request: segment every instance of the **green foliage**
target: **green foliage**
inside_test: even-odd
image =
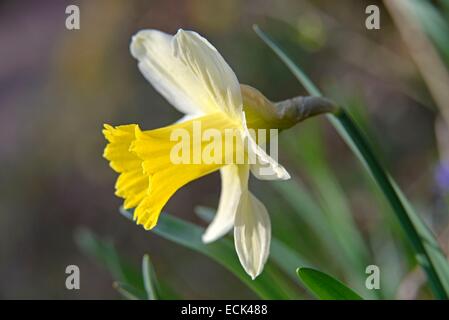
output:
[[[137,268],[128,263],[127,260],[119,256],[111,240],[109,239],[103,239],[97,236],[92,231],[82,228],[76,231],[75,236],[75,240],[81,251],[98,263],[106,268],[111,274],[114,279],[120,283],[124,283],[135,288],[142,293],[144,290],[142,279]]]
[[[316,270],[309,268],[298,268],[297,271],[298,276],[301,280],[305,287],[319,299],[324,300],[363,300],[359,295],[339,281],[332,277],[326,274]]]
[[[142,263],[142,267],[143,281],[145,290],[148,300],[157,300],[158,295],[156,291],[157,285],[157,281],[153,266],[152,265],[150,260],[149,255],[145,254],[143,258]]]
[[[449,64],[449,43],[448,39],[449,29],[449,24],[447,18],[443,16],[431,2],[426,0],[411,0],[404,3],[407,5],[408,9],[412,11],[414,15],[418,20],[429,37],[435,44],[447,64]]]
[[[79,229],[75,234],[75,239],[78,246],[83,252],[108,270],[116,281],[113,283],[113,287],[126,299],[137,300],[150,299],[148,300],[163,299],[175,299],[177,297],[167,285],[163,284],[161,285],[157,279],[153,266],[148,255],[144,255],[142,262],[142,270],[140,273],[138,268],[126,262],[127,260],[119,256],[114,246],[110,240],[100,238],[88,229]]]
[[[294,299],[298,297],[298,294],[290,290],[290,285],[286,283],[284,279],[276,274],[275,268],[268,264],[263,273],[256,280],[252,280],[245,272],[241,266],[236,255],[233,242],[228,239],[220,239],[211,244],[204,244],[201,239],[204,229],[187,222],[181,220],[166,213],[162,213],[159,219],[158,225],[152,230],[157,234],[166,239],[193,250],[201,253],[209,257],[223,266],[235,275],[259,296],[264,299]]]
[[[380,188],[389,202],[392,208],[415,252],[417,261],[426,272],[428,278],[429,284],[437,298],[446,299],[449,297],[449,265],[445,256],[432,233],[423,223],[389,175],[382,167],[362,133],[345,110],[341,109],[337,114],[328,116],[330,121],[368,171]],[[288,56],[278,45],[256,26],[255,31],[260,37],[280,58],[308,91],[310,95],[321,96],[321,92],[319,90],[306,75]]]
[[[122,297],[128,300],[142,300],[146,299],[145,293],[128,284],[119,282],[118,283],[117,281],[113,283],[113,287],[119,292]]]

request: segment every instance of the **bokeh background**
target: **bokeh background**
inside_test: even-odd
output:
[[[398,21],[381,1],[230,0],[226,1],[149,1],[135,0],[43,1],[0,1],[0,298],[81,299],[121,298],[113,287],[114,275],[82,245],[87,236],[95,236],[113,245],[128,263],[139,266],[144,253],[150,254],[157,275],[181,298],[255,298],[254,294],[224,268],[205,257],[169,242],[133,224],[118,213],[121,201],[113,195],[116,176],[102,157],[105,141],[101,133],[102,125],[137,123],[147,130],[169,124],[181,117],[142,77],[128,49],[131,36],[140,29],[153,27],[173,34],[180,28],[195,30],[210,40],[228,61],[241,82],[257,88],[274,102],[307,93],[278,59],[259,39],[251,27],[255,23],[276,38],[326,94],[347,107],[373,143],[378,155],[445,247],[449,244],[447,235],[449,174],[448,135],[439,110],[446,107],[437,102],[434,90],[416,60],[416,54],[397,27]],[[415,268],[408,246],[387,205],[353,155],[324,117],[309,120],[281,135],[280,159],[295,178],[286,184],[250,181],[255,193],[263,199],[272,217],[275,237],[325,271],[335,274],[357,288],[363,287],[364,266],[377,263],[382,271],[382,291],[377,298],[428,298],[427,289],[418,290],[422,276]],[[216,207],[220,190],[219,174],[213,174],[190,184],[176,193],[165,208],[166,212],[199,225],[206,225],[193,211],[197,205]],[[449,63],[448,1],[417,1],[421,15],[415,21],[421,26],[442,65]],[[65,7],[70,4],[80,5],[82,29],[70,31],[65,28]],[[68,291],[65,287],[65,267],[73,263],[81,269],[81,290]],[[381,10],[381,30],[365,29],[365,6],[375,3]],[[438,89],[449,92],[448,82]]]

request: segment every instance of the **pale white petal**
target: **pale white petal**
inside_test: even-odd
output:
[[[230,231],[234,225],[235,217],[242,193],[242,188],[247,189],[247,183],[249,175],[249,169],[247,165],[228,165],[220,169],[221,177],[221,182],[222,188],[217,212],[212,222],[208,227],[202,237],[203,242],[208,243],[215,241]]]
[[[138,66],[144,76],[154,87],[170,103],[181,112],[185,114],[206,113],[207,109],[202,106],[192,94],[188,92],[183,83],[188,76],[189,71],[184,64],[174,57],[172,40],[174,36],[155,30],[142,30],[132,37],[130,48],[131,53],[138,61]]]
[[[194,114],[199,115],[214,112],[221,110],[231,114],[241,112],[242,106],[240,88],[236,76],[215,48],[206,40],[194,32],[181,30],[174,36],[155,30],[143,30],[133,36],[130,48],[132,54],[138,61],[139,68],[148,81],[175,107],[180,111],[186,114]]]
[[[235,219],[234,238],[236,250],[240,261],[246,272],[251,276],[253,280],[261,273],[269,255],[271,236],[271,225],[268,213],[264,205],[250,192],[246,191],[242,195]]]
[[[268,161],[261,164],[260,163],[251,165],[251,172],[257,179],[262,180],[287,180],[291,178],[290,174],[286,170],[283,166],[275,162],[272,158],[268,156]],[[260,161],[266,160],[260,157],[259,157]]]
[[[174,37],[174,54],[189,68],[194,79],[208,95],[208,99],[202,102],[211,105],[215,108],[221,109],[230,116],[241,119],[242,113],[242,99],[240,85],[236,76],[233,71],[213,45],[212,45],[204,38],[197,33],[192,31],[185,31],[180,29]]]
[[[250,158],[253,157],[256,162],[251,164],[251,171],[253,175],[257,178],[261,180],[286,180],[290,179],[290,175],[285,168],[270,156],[266,153],[264,149],[260,147],[250,134],[248,132],[247,136],[248,140],[248,150],[250,153]]]

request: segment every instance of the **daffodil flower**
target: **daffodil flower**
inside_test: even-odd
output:
[[[155,226],[162,209],[171,196],[180,188],[189,182],[217,170],[221,173],[222,189],[216,216],[203,235],[203,241],[208,244],[223,236],[233,229],[236,250],[240,261],[246,272],[254,279],[261,273],[269,255],[271,235],[271,224],[267,209],[248,189],[248,182],[250,171],[259,179],[289,179],[289,173],[264,151],[249,133],[248,124],[257,123],[254,119],[247,119],[244,110],[242,92],[248,92],[249,96],[255,92],[251,88],[241,87],[235,74],[216,49],[204,38],[195,32],[180,30],[174,36],[155,30],[143,30],[133,36],[130,48],[131,54],[137,59],[139,69],[148,81],[177,109],[185,115],[175,124],[155,130],[143,131],[135,124],[113,127],[106,124],[103,132],[108,142],[103,155],[119,175],[116,184],[116,195],[123,198],[125,209],[135,208],[134,219],[148,230]],[[178,129],[182,129],[192,133],[194,121],[199,121],[203,129],[214,128],[222,132],[229,128],[236,130],[248,143],[246,152],[253,152],[258,162],[252,164],[248,163],[173,164],[170,160],[170,152],[176,143],[169,138],[172,131]],[[260,174],[261,165],[266,169],[264,175]]]

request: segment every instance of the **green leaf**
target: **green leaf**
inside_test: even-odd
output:
[[[150,260],[149,255],[145,254],[142,261],[142,270],[144,286],[147,296],[148,300],[157,300],[157,296],[156,291],[157,283],[155,274],[154,269],[152,265]]]
[[[293,250],[281,241],[272,237],[270,254],[272,259],[280,268],[284,272],[292,278],[292,279],[297,280],[294,270],[299,265],[306,265],[311,266],[313,265],[309,262],[297,252]]]
[[[342,271],[347,272],[348,276],[358,277],[357,270],[364,270],[366,263],[368,254],[362,239],[355,226],[349,211],[345,211],[343,206],[338,206],[342,201],[338,199],[341,195],[338,192],[337,187],[332,185],[334,177],[321,172],[318,170],[310,170],[311,174],[316,173],[316,176],[312,177],[312,182],[321,183],[322,188],[317,190],[323,192],[318,205],[300,181],[296,179],[292,179],[288,181],[273,182],[272,185],[291,206],[296,214],[320,237],[319,239],[325,246],[326,250],[334,252]],[[327,180],[318,181],[323,175],[326,176]],[[323,189],[326,185],[329,189],[325,194]],[[350,267],[347,266],[350,261]]]
[[[80,228],[75,233],[75,240],[79,248],[87,255],[91,257],[97,262],[105,267],[116,281],[113,286],[123,295],[133,295],[139,299],[145,299],[149,298],[148,294],[145,294],[148,283],[145,284],[143,274],[136,266],[130,264],[122,257],[120,257],[110,239],[102,239],[89,230],[84,228]],[[153,271],[153,275],[151,279],[155,289],[157,299],[167,300],[178,299],[179,297],[165,282],[157,281]],[[150,264],[150,271],[154,270]],[[144,263],[142,267],[146,268]],[[128,298],[131,296],[125,296]]]
[[[417,261],[425,271],[431,288],[437,298],[442,299],[449,299],[449,265],[447,259],[431,231],[427,227],[413,210],[408,201],[389,175],[383,168],[373,152],[365,137],[346,111],[342,109],[341,111],[334,115],[329,115],[328,119],[336,129],[370,174],[381,190],[392,208],[415,252]],[[286,55],[282,49],[259,28],[255,25],[254,30],[259,36],[278,56],[303,85],[311,95],[321,96],[321,92],[298,66]]]
[[[254,280],[249,277],[241,266],[235,251],[233,242],[225,238],[220,239],[210,244],[204,244],[201,239],[204,229],[200,227],[165,213],[162,213],[159,218],[158,224],[152,231],[162,237],[183,246],[206,255],[230,271],[236,276],[259,296],[264,299],[291,299],[298,298],[288,288],[288,284],[284,284],[280,278],[276,276],[276,272],[267,264],[262,274]],[[122,214],[132,219],[132,213],[121,208]]]
[[[119,282],[113,282],[113,287],[125,298],[129,300],[141,300],[145,299],[145,293],[138,289],[128,284]]]
[[[293,211],[308,224],[328,251],[334,252],[332,263],[336,265],[344,274],[347,281],[355,286],[360,292],[365,289],[362,284],[365,276],[364,271],[370,260],[370,253],[351,213],[351,208],[344,190],[340,184],[326,157],[325,146],[318,121],[306,121],[296,128],[285,132],[281,141],[285,151],[290,157],[307,175],[308,182],[313,194],[296,179],[274,183],[273,186],[280,190],[281,197],[285,198],[295,210]],[[369,291],[369,294],[376,294],[376,291]]]
[[[446,63],[449,63],[449,43],[447,40],[447,36],[449,33],[449,25],[446,19],[432,3],[432,2],[425,0],[411,0],[404,2],[408,9],[412,11],[412,12],[419,21],[425,31],[432,40],[436,45],[443,57]]]
[[[89,230],[84,228],[80,228],[75,233],[75,241],[82,252],[96,260],[97,262],[106,267],[114,279],[121,283],[125,283],[142,291],[143,289],[142,279],[138,269],[128,263],[119,256],[112,242],[108,239],[102,239]]]
[[[285,54],[283,50],[272,41],[256,24],[253,27],[258,36],[270,47],[287,66],[292,72],[300,81],[309,93],[314,96],[321,96],[320,91],[301,69]]]
[[[322,272],[309,268],[298,268],[297,273],[300,279],[306,288],[319,299],[324,300],[363,300],[359,295],[339,281],[332,277]]]

